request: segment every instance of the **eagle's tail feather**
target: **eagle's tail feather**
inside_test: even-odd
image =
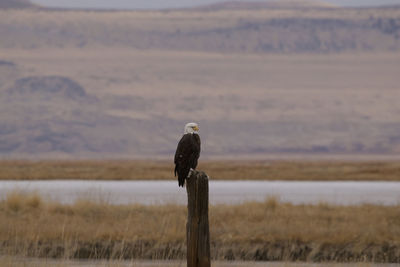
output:
[[[183,175],[179,175],[178,173],[178,183],[180,187],[183,187],[185,182],[185,176]]]
[[[179,187],[183,187],[184,185],[184,179],[179,179],[178,181]]]
[[[184,187],[185,181],[191,174],[193,169],[191,167],[189,170],[187,169],[179,171],[179,169],[177,170],[178,176],[178,183],[180,187]]]

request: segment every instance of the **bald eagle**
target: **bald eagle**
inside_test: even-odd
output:
[[[185,125],[184,134],[178,144],[174,159],[175,167],[175,178],[178,174],[178,185],[183,187],[185,180],[188,176],[191,169],[195,169],[197,165],[200,154],[200,144],[201,146],[200,138],[198,134],[199,128],[197,124],[192,122]]]

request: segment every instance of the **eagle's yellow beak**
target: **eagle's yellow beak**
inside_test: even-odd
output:
[[[199,127],[197,126],[193,126],[193,128],[195,131],[199,131]]]

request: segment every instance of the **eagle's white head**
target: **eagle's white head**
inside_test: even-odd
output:
[[[191,122],[192,123],[187,123],[185,126],[184,130],[184,134],[186,134],[191,133],[191,134],[195,133],[197,134],[199,130],[199,127],[197,123]]]

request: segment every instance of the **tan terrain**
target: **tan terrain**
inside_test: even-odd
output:
[[[291,7],[287,4],[274,6],[235,5],[230,3],[203,8],[162,11],[87,11],[32,9],[0,9],[0,36],[0,62],[0,154],[2,158],[171,158],[186,121],[198,121],[203,142],[202,158],[225,157],[236,158],[274,156],[278,157],[312,155],[317,158],[321,155],[347,155],[359,157],[396,156],[400,150],[400,48],[400,8],[340,8],[317,4]]]

